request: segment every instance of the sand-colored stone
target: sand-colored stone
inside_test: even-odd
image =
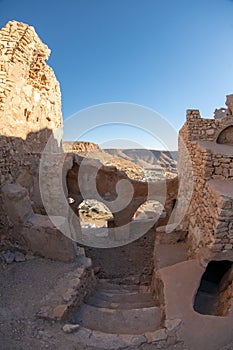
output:
[[[222,252],[227,251],[231,252],[232,248],[232,244],[229,226],[232,220],[233,188],[232,166],[233,160],[233,136],[232,132],[233,118],[230,107],[232,97],[227,96],[227,102],[228,109],[227,114],[224,118],[214,119],[202,119],[198,110],[188,110],[187,115],[186,122],[180,131],[180,145],[184,144],[188,151],[188,155],[191,162],[185,162],[178,164],[179,172],[187,177],[191,172],[193,180],[192,187],[186,182],[186,192],[192,192],[192,197],[187,214],[189,225],[189,241],[190,251],[193,256],[203,247],[207,247],[214,252]],[[179,155],[180,160],[185,155],[184,148],[180,147]]]

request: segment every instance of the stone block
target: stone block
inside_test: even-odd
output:
[[[76,244],[55,227],[46,215],[34,214],[32,218],[27,222],[29,223],[22,228],[21,234],[25,241],[29,250],[41,256],[55,260],[58,260],[66,262],[70,261],[74,259],[76,255]]]
[[[209,136],[213,136],[215,132],[215,131],[212,127],[211,129],[207,129],[206,132],[207,135]]]
[[[65,318],[68,311],[68,305],[66,304],[60,304],[62,305],[58,305],[53,311],[53,315],[55,319],[59,320],[63,320]]]
[[[18,184],[14,183],[15,184],[7,184],[2,187],[2,194],[4,205],[6,208],[8,216],[10,220],[13,224],[22,224],[26,222],[29,218],[33,216],[33,213],[29,198],[28,191],[23,187]]]
[[[76,324],[65,324],[62,329],[63,329],[64,332],[68,334],[76,332],[78,329],[79,331],[80,325]]]
[[[167,319],[165,323],[165,325],[168,331],[172,331],[178,327],[180,326],[182,320],[180,319]]]
[[[155,343],[159,341],[166,340],[167,338],[167,333],[165,328],[164,328],[157,330],[153,332],[146,332],[145,335],[148,343]]]

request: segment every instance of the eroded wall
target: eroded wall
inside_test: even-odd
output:
[[[0,186],[16,181],[28,189],[35,213],[43,211],[43,207],[40,198],[38,182],[38,166],[40,155],[50,136],[57,127],[61,126],[62,120],[60,87],[52,68],[48,66],[46,62],[49,56],[50,52],[49,48],[43,43],[36,33],[33,27],[26,24],[13,21],[9,21],[0,31],[0,128],[1,132],[0,141]],[[0,228],[2,236],[9,231],[9,224],[0,198]]]
[[[94,199],[102,201],[109,208],[113,215],[115,226],[121,226],[131,222],[132,218],[139,207],[148,200],[157,200],[163,205],[167,214],[166,222],[167,222],[173,209],[173,205],[174,201],[177,197],[178,191],[178,177],[172,179],[160,180],[150,183],[137,181],[131,179],[123,172],[112,166],[105,166],[100,162],[96,160],[89,160],[85,162],[82,157],[74,154],[70,154],[65,158],[64,167],[66,162],[73,166],[68,170],[66,178],[68,192],[68,196],[73,198],[75,202],[72,204],[76,208],[85,199]],[[121,189],[118,185],[125,182],[125,186]],[[49,188],[44,192],[49,193]],[[57,204],[59,202],[56,198]]]

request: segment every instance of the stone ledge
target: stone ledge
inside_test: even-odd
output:
[[[135,335],[131,334],[121,334],[107,333],[99,331],[92,330],[88,328],[83,327],[77,324],[71,324],[63,326],[62,330],[68,334],[73,332],[74,328],[75,335],[75,339],[78,345],[83,345],[93,347],[94,349],[109,350],[117,350],[134,347],[146,346],[153,346],[156,348],[163,348],[167,343],[167,347],[172,346],[176,347],[177,339],[173,337],[169,333],[166,328],[162,328],[153,332],[147,332],[144,334]],[[68,332],[65,327],[67,326]]]
[[[79,267],[64,275],[59,279],[57,283],[45,297],[40,302],[41,306],[39,312],[37,313],[37,317],[42,318],[49,319],[47,320],[63,321],[70,318],[71,315],[74,308],[76,309],[83,303],[84,299],[91,295],[95,288],[96,282],[93,271],[90,267]],[[89,266],[89,259],[86,260]]]

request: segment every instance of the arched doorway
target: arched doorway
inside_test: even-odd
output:
[[[199,287],[195,296],[194,303],[194,310],[199,313],[206,315],[225,316],[228,311],[229,303],[231,304],[232,293],[233,289],[233,268],[232,270],[233,262],[226,260],[220,261],[211,261],[209,262],[203,275],[202,276]],[[228,298],[230,294],[231,298]]]
[[[109,209],[104,203],[99,201],[95,199],[85,199],[79,204],[78,208],[80,220],[81,227],[86,228],[98,228],[107,227],[108,225],[108,220],[113,219],[113,215]]]

